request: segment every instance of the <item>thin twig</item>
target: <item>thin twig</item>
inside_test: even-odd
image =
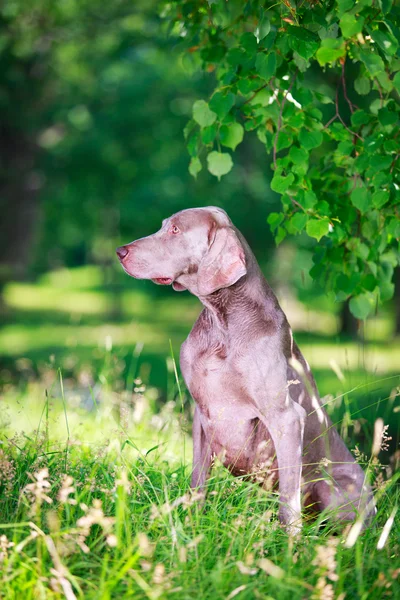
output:
[[[384,101],[383,96],[382,89],[380,85],[378,80],[375,77],[375,82],[377,85],[380,97],[381,103],[381,108],[383,107],[383,103]]]
[[[400,153],[397,153],[393,160],[391,164],[390,171],[390,173],[392,173],[394,169],[395,164],[398,159],[400,155]]]
[[[363,138],[358,134],[350,129],[346,124],[342,118],[340,114],[337,115],[337,116],[342,124],[345,128],[348,131],[354,136],[363,141]]]
[[[336,110],[335,115],[324,125],[323,129],[325,129],[333,122],[338,118],[338,101],[339,85],[337,85],[336,90],[335,102]]]
[[[288,195],[290,199],[293,204],[298,206],[302,211],[306,213],[306,209],[297,201],[290,195],[288,193]]]
[[[339,86],[341,82],[344,86],[342,76],[338,83],[336,90],[335,102],[336,110],[335,115],[324,125],[323,129],[326,129],[332,123],[337,119],[340,121],[347,131],[348,131],[354,136],[362,141],[364,140],[359,134],[351,130],[344,121],[340,114],[339,109]],[[352,103],[348,100],[350,104]],[[345,85],[344,88],[345,91]],[[346,98],[346,93],[345,96]]]
[[[292,88],[294,84],[298,73],[298,68],[294,74],[288,90],[284,93],[280,108],[279,114],[276,134],[274,142],[273,152],[273,156],[274,168],[276,168],[276,160],[277,148],[278,138],[280,131],[282,123],[282,117],[283,111],[287,98],[288,94],[290,93]]]
[[[342,73],[341,78],[344,96],[349,106],[351,113],[355,112],[354,111],[354,107],[358,108],[350,100],[347,94],[346,82],[345,77],[345,60],[344,58],[342,65]]]
[[[243,106],[248,103],[251,102],[260,91],[269,85],[269,83],[265,83],[267,84],[263,84],[262,86],[255,90],[255,91],[250,98],[249,98],[240,106]]]

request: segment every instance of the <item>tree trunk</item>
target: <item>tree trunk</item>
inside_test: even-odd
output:
[[[341,326],[340,333],[347,336],[353,337],[357,337],[359,330],[359,325],[358,321],[352,314],[349,307],[349,300],[346,300],[342,306],[341,315]]]
[[[39,214],[38,191],[40,184],[39,176],[34,170],[34,164],[36,156],[36,147],[23,132],[3,122],[0,126],[0,270],[0,296],[6,282],[12,279],[17,279],[24,276],[31,257],[31,250]]]

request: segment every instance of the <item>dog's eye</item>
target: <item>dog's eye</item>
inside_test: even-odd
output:
[[[179,228],[175,225],[172,225],[170,229],[170,233],[175,234],[181,233],[180,232]]]

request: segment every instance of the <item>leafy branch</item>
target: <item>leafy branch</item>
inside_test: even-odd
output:
[[[400,8],[390,0],[380,2],[337,0],[326,5],[305,0],[296,6],[291,0],[267,3],[259,1],[205,2],[201,0],[178,0],[164,5],[163,15],[184,46],[195,54],[202,70],[215,73],[216,87],[209,101],[199,100],[194,103],[192,120],[186,134],[192,174],[197,177],[203,167],[201,156],[205,151],[208,171],[219,178],[229,173],[234,165],[231,152],[245,139],[246,132],[254,131],[272,159],[273,175],[270,188],[281,196],[281,211],[269,215],[268,222],[278,244],[289,235],[305,234],[315,239],[313,277],[335,293],[338,301],[351,298],[350,307],[355,317],[364,318],[373,311],[377,303],[390,299],[393,294],[393,272],[399,263],[400,145],[398,136],[400,116]],[[329,104],[334,104],[334,114],[329,116]]]

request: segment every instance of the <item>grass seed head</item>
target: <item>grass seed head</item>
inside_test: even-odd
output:
[[[13,489],[15,476],[15,468],[14,461],[9,459],[9,458],[5,453],[2,448],[0,451],[0,486],[3,487],[3,494],[7,497],[11,495]]]
[[[9,541],[6,535],[5,536],[4,534],[0,536],[0,563],[4,562],[8,557],[8,550],[12,547],[14,546],[14,542]]]
[[[47,492],[50,490],[51,486],[50,482],[48,481],[49,473],[47,468],[44,468],[32,475],[28,474],[33,481],[32,483],[28,484],[23,488],[22,493],[26,495],[31,504],[31,514],[35,514],[40,506],[45,502],[49,504],[53,502],[52,498],[48,496]]]
[[[75,493],[75,487],[71,484],[75,483],[72,477],[65,474],[62,481],[62,484],[57,497],[58,501],[62,504],[66,504],[75,505],[78,503],[74,498],[70,498],[70,495]]]

